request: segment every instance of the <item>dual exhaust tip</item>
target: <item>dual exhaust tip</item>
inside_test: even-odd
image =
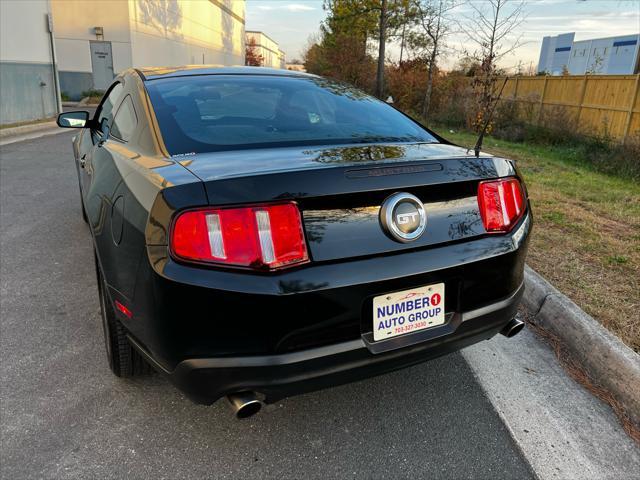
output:
[[[236,418],[239,419],[243,419],[248,418],[258,413],[261,409],[263,405],[254,392],[248,391],[244,392],[240,392],[228,395],[227,398]],[[500,333],[509,339],[519,333],[524,328],[524,322],[514,317],[500,332]]]
[[[248,391],[246,392],[240,392],[228,395],[227,398],[230,404],[236,418],[241,419],[248,418],[258,413],[262,407],[262,402],[259,400],[254,392]]]
[[[520,332],[524,327],[524,322],[514,317],[499,333],[506,337],[510,338],[514,336]]]

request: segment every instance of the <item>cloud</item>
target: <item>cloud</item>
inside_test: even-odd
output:
[[[294,3],[290,4],[278,5],[279,6],[269,5],[261,5],[256,7],[260,10],[266,11],[277,10],[286,10],[292,12],[297,12],[312,11],[316,8],[309,5]]]
[[[306,11],[316,10],[315,9],[315,8],[308,5],[300,4],[290,4],[283,7],[286,9],[293,12]]]

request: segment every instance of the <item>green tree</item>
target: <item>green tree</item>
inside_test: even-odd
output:
[[[358,14],[362,12],[356,7],[361,6],[354,0],[333,0],[324,2],[324,7],[327,11],[327,17],[321,26],[319,36],[311,39],[304,55],[305,68],[308,72],[348,82],[366,90],[371,90],[374,71],[374,62],[367,50],[367,41],[369,34],[375,27],[375,19],[372,15]]]
[[[326,40],[332,36],[336,39],[344,40],[345,36],[359,39],[366,55],[367,49],[367,42],[370,38],[378,43],[378,53],[376,67],[375,93],[379,98],[383,98],[385,93],[384,80],[386,51],[387,43],[398,36],[415,17],[413,0],[325,0],[324,7],[329,13],[323,27]]]

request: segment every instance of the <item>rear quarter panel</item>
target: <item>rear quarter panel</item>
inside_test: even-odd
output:
[[[136,75],[125,75],[124,80],[125,88],[122,97],[131,96],[138,123],[130,139],[126,142],[110,136],[102,146],[80,144],[80,149],[93,149],[91,180],[89,188],[84,193],[87,212],[99,263],[113,299],[118,299],[126,305],[132,305],[136,287],[138,268],[145,255],[145,233],[150,211],[160,191],[169,189],[177,183],[199,182],[196,177],[167,157],[152,125],[151,114],[142,82]],[[86,131],[84,136],[91,143],[90,132]],[[114,108],[117,119],[119,105]]]

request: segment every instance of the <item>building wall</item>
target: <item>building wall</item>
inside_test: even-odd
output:
[[[245,9],[244,1],[228,0],[177,1],[160,3],[154,0],[134,0],[130,2],[132,48],[133,54],[132,63],[134,67],[151,66],[173,66],[196,64],[240,65],[244,64],[244,21]]]
[[[279,48],[278,43],[273,40],[262,32],[252,31],[246,31],[246,41],[248,42],[252,39],[255,41],[257,54],[263,56],[263,65],[261,66],[272,68],[285,68],[284,53]]]
[[[638,72],[640,56],[640,34],[603,38],[573,42],[574,33],[551,37],[544,37],[542,45],[538,69],[539,73],[545,71],[553,75],[561,74],[565,65],[571,75],[582,75],[586,73],[597,74],[632,74]]]
[[[19,0],[0,0],[0,125],[31,121],[54,116],[57,112],[57,107],[50,41],[46,19],[49,10],[48,0],[32,0],[27,2]]]
[[[543,38],[537,68],[538,72],[545,72],[549,71],[551,58],[550,49],[551,37],[545,36]]]
[[[111,43],[113,75],[131,66],[131,41],[129,23],[129,9],[127,0],[93,0],[89,3],[85,0],[51,0],[61,91],[74,100],[81,99],[83,91],[94,88],[94,82],[90,47],[91,41],[103,41]],[[95,34],[95,27],[102,27],[103,33],[102,39]]]
[[[110,43],[113,68],[113,76],[130,67],[175,66],[195,64],[244,65],[244,25],[245,5],[244,0],[90,0],[52,0],[60,74],[61,90],[74,99],[80,98],[82,92],[94,87],[96,82],[91,54],[91,43],[100,40]],[[103,27],[103,36],[98,39],[94,27]]]
[[[538,67],[538,71],[543,72],[547,72],[551,74],[557,74],[562,73],[563,67],[568,64],[571,52],[571,47],[574,40],[574,33],[569,33],[551,37],[544,37]]]
[[[640,43],[640,35],[629,35],[625,36],[590,40],[574,43],[569,64],[569,71],[573,74],[583,74],[587,72],[599,74],[634,74],[637,67],[638,51]]]

